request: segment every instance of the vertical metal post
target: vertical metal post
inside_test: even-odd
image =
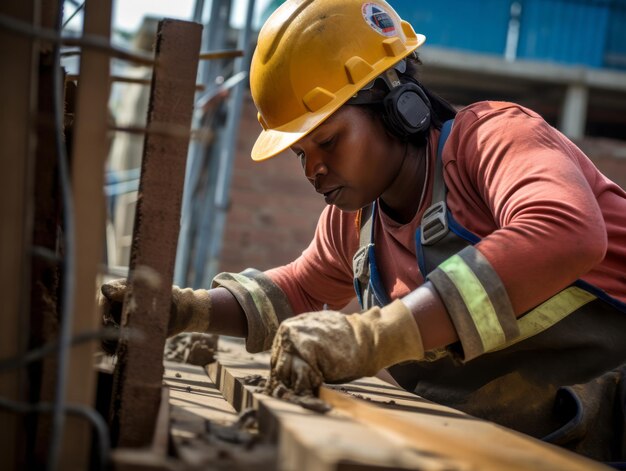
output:
[[[187,276],[190,264],[190,256],[194,246],[194,239],[199,223],[206,211],[211,211],[213,197],[208,205],[200,205],[192,200],[198,189],[199,177],[205,167],[209,165],[211,149],[215,144],[209,146],[204,142],[195,141],[191,143],[186,171],[182,208],[181,225],[177,254],[174,281],[179,285],[187,286],[189,282]],[[212,0],[208,22],[204,31],[203,40],[206,50],[219,50],[225,48],[231,8],[231,0]],[[223,60],[208,60],[201,63],[199,69],[199,81],[208,90],[215,86],[215,79],[220,71]],[[202,0],[197,0],[194,15],[194,21],[200,21],[201,15],[199,4]],[[203,124],[201,119],[195,119],[195,128],[201,128]],[[207,185],[204,189],[204,193],[212,191]]]
[[[223,242],[223,237],[230,197],[230,188],[232,176],[232,170],[236,156],[236,142],[239,128],[245,83],[240,82],[235,88],[229,106],[226,129],[225,141],[220,149],[218,174],[215,192],[215,214],[213,218],[213,227],[208,250],[208,258],[203,276],[203,285],[208,286],[213,276],[217,273]],[[245,26],[239,38],[238,48],[244,50],[244,56],[236,61],[236,72],[248,72],[252,51],[250,43],[253,17],[256,0],[248,0],[248,5]]]

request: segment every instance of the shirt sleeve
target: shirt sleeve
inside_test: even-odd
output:
[[[456,120],[444,152],[445,177],[449,192],[449,207],[463,225],[471,228],[473,220],[490,220],[492,227],[476,225],[482,238],[475,246],[465,249],[443,263],[427,277],[439,292],[458,331],[466,360],[485,352],[501,348],[519,336],[517,318],[547,300],[593,268],[603,259],[607,246],[607,234],[600,208],[581,165],[584,154],[534,112],[513,104],[489,104],[478,110],[465,112]]]
[[[356,229],[356,218],[358,213],[346,213],[333,206],[327,206],[320,216],[313,240],[310,244],[296,260],[283,266],[265,272],[283,291],[287,296],[295,314],[323,309],[325,304],[330,309],[341,309],[355,297],[352,274],[352,257],[358,247],[358,237]]]

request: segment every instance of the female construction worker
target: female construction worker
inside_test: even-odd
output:
[[[290,148],[302,164],[306,178],[327,203],[310,246],[293,263],[264,272],[253,270],[217,275],[211,290],[174,289],[170,335],[185,329],[243,336],[250,352],[272,349],[271,382],[302,393],[313,393],[322,382],[340,382],[375,374],[384,367],[401,386],[419,395],[602,460],[623,458],[626,446],[624,431],[626,340],[626,193],[604,176],[576,146],[534,112],[512,103],[480,102],[457,111],[416,81],[417,48],[425,41],[382,0],[286,0],[261,29],[251,68],[251,90],[262,128],[251,157],[260,162]],[[124,282],[103,285],[107,307],[122,299]],[[355,290],[364,312],[348,315],[337,312],[354,297]]]

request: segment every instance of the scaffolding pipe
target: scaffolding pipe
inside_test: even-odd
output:
[[[232,169],[236,153],[236,143],[239,127],[245,86],[243,82],[239,82],[234,88],[233,95],[229,104],[224,142],[220,149],[217,182],[215,190],[215,213],[213,218],[213,229],[209,240],[208,257],[205,261],[204,272],[196,275],[196,279],[201,280],[202,286],[209,286],[212,278],[217,273],[223,242],[223,237],[230,196],[230,188],[232,176]],[[239,38],[238,49],[244,50],[244,57],[235,61],[235,72],[248,72],[252,52],[250,44],[255,0],[248,0],[245,26]]]
[[[202,142],[193,142],[190,147],[186,171],[181,214],[181,227],[175,265],[174,283],[181,286],[188,286],[190,281],[188,276],[190,263],[190,258],[194,245],[195,227],[199,219],[203,217],[202,208],[196,210],[197,204],[194,204],[194,196],[196,192],[202,170],[207,164],[210,147]],[[212,0],[208,20],[203,32],[203,41],[209,50],[223,48],[225,44],[225,36],[229,22],[230,0]],[[210,89],[214,86],[218,68],[216,61],[206,61],[200,64],[199,73],[199,83]],[[196,0],[194,11],[194,21],[201,20],[204,0]],[[202,127],[203,117],[198,114],[194,118],[196,128]],[[208,187],[204,190],[209,193],[212,189]],[[210,205],[204,211],[210,210]]]

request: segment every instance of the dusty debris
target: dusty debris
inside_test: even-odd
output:
[[[252,408],[242,410],[236,422],[230,425],[223,425],[213,421],[205,420],[205,432],[207,436],[218,440],[230,443],[243,445],[248,449],[255,445],[258,439],[259,432],[258,427],[257,411]]]
[[[267,380],[266,378],[259,374],[254,374],[244,377],[243,380],[244,384],[250,386],[258,386],[262,388],[264,388],[266,384]]]
[[[281,399],[291,403],[299,405],[304,408],[309,410],[323,414],[329,412],[332,408],[332,406],[326,402],[312,395],[303,395],[297,394],[292,390],[288,388],[281,382],[277,382],[269,381],[262,392],[273,397]]]
[[[218,346],[218,340],[219,336],[211,334],[197,333],[181,333],[167,340],[164,355],[166,360],[183,363],[187,363],[200,366],[204,366],[215,361],[215,356]]]
[[[214,355],[215,351],[213,348],[203,341],[196,341],[191,344],[189,349],[186,353],[186,357],[185,362],[194,365],[203,366],[215,361]]]
[[[290,402],[299,405],[304,408],[310,410],[320,413],[326,413],[333,408],[324,401],[312,395],[303,395],[297,394],[292,390],[288,388],[281,382],[273,382],[267,378],[260,374],[252,374],[241,379],[246,386],[257,386],[252,390],[256,393],[264,394]]]
[[[338,390],[352,397],[362,400],[367,401],[378,404],[385,405],[396,405],[396,400],[390,400],[384,401],[373,399],[370,397],[351,391],[344,387],[338,387],[340,388],[329,386],[332,390]]]

